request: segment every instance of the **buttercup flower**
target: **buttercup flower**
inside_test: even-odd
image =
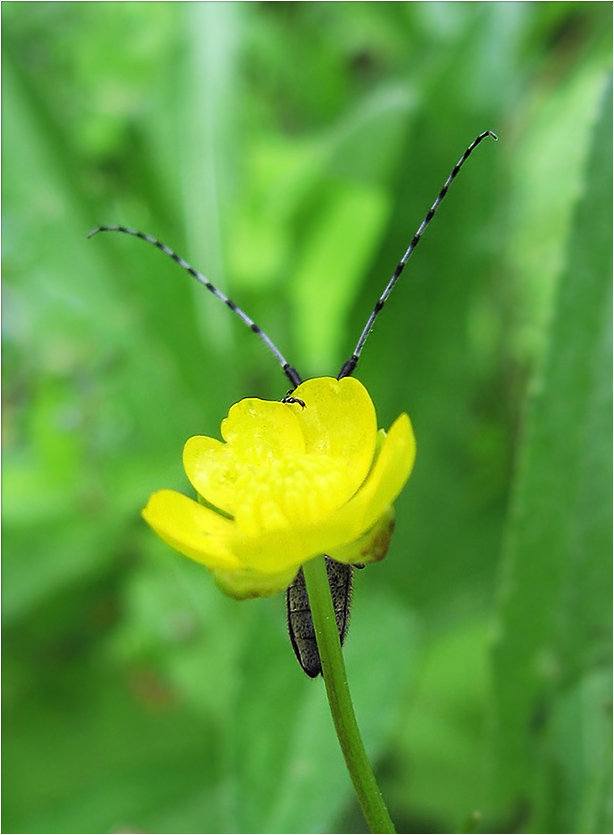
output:
[[[183,455],[184,469],[199,498],[198,502],[174,491],[164,490],[152,494],[143,512],[144,519],[165,542],[186,556],[208,567],[222,591],[236,598],[269,596],[288,588],[302,564],[323,553],[343,563],[372,562],[385,556],[392,531],[393,505],[409,476],[415,459],[415,442],[409,417],[402,413],[387,433],[378,431],[374,406],[364,386],[353,377],[339,379],[318,377],[301,384],[292,395],[301,402],[286,403],[247,398],[232,406],[220,428],[224,443],[202,435],[188,439]]]

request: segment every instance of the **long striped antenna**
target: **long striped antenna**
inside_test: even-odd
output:
[[[117,232],[136,237],[156,247],[167,255],[242,319],[245,324],[261,339],[276,358],[294,388],[303,381],[296,369],[290,365],[276,346],[263,330],[239,307],[204,276],[164,243],[157,239],[140,231],[118,225],[107,225],[94,228],[88,235],[88,239],[101,232]]]
[[[449,187],[472,152],[486,137],[498,138],[494,132],[487,130],[479,135],[468,147],[453,169],[430,209],[420,225],[404,255],[401,259],[384,291],[378,300],[367,321],[352,355],[344,364],[339,372],[338,379],[351,375],[356,366],[365,343],[373,327],[376,318],[383,307],[410,257],[417,246],[424,232],[447,193]]]

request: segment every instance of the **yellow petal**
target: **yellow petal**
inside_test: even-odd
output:
[[[169,490],[161,490],[152,495],[142,513],[145,520],[163,541],[182,554],[204,565],[210,569],[233,570],[241,567],[239,560],[230,550],[228,545],[233,526],[233,522],[179,493]]]
[[[358,514],[340,516],[340,510],[315,523],[306,525],[298,524],[282,529],[266,531],[255,537],[245,535],[236,528],[232,541],[232,548],[244,565],[270,573],[296,569],[307,560],[353,541],[360,535]]]
[[[212,504],[230,515],[234,515],[236,498],[236,482],[242,470],[233,457],[232,450],[228,445],[207,436],[195,436],[188,439],[183,449],[183,465],[186,473],[196,492]]]
[[[390,507],[372,528],[348,545],[330,551],[326,554],[338,562],[353,564],[376,562],[383,559],[387,554],[394,528],[394,509]]]
[[[304,452],[304,439],[295,415],[289,405],[278,402],[247,398],[232,406],[228,416],[222,423],[221,430],[226,444],[206,436],[196,436],[187,440],[183,454],[183,463],[187,476],[197,492],[213,505],[234,516],[236,512],[236,484],[241,476],[259,469],[270,467],[272,463],[290,454]]]
[[[341,462],[346,470],[347,476],[344,494],[340,498],[344,502],[356,492],[368,474],[375,452],[377,429],[375,408],[365,387],[355,378],[336,379],[325,377],[308,380],[299,386],[292,395],[305,402],[305,409],[295,406],[294,411],[303,433],[307,452],[326,455]]]
[[[270,466],[244,473],[237,483],[235,521],[241,533],[255,537],[266,531],[287,529],[299,525],[315,524],[328,517],[344,502],[347,491],[347,472],[340,462],[325,455],[289,455],[274,462]]]
[[[232,406],[227,417],[221,424],[222,437],[231,447],[236,458],[256,467],[266,466],[272,462],[286,455],[305,452],[305,444],[295,411],[290,405],[279,402],[247,398]]]
[[[415,459],[416,447],[412,425],[407,414],[401,414],[394,423],[384,439],[377,459],[365,483],[357,495],[338,511],[339,516],[359,517],[361,532],[368,530],[382,517],[398,496],[406,483],[412,470]]]
[[[214,572],[215,581],[222,592],[236,599],[242,599],[271,596],[285,590],[293,581],[297,573],[298,568],[293,568],[284,572],[269,574],[248,569],[243,569],[230,572],[218,571]]]

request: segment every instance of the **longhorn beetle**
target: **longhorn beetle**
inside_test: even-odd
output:
[[[302,668],[309,677],[316,677],[321,671],[321,665],[303,572],[301,568],[286,593],[287,627],[294,652]],[[281,401],[303,405],[302,401],[292,397],[292,392],[302,381],[300,374],[285,358],[265,332],[238,306],[183,259],[158,239],[136,230],[117,225],[97,226],[88,235],[88,239],[100,232],[119,232],[139,238],[156,247],[171,258],[239,316],[252,331],[261,339],[276,358],[293,387]],[[486,137],[498,138],[493,132],[489,130],[478,135],[466,150],[452,170],[434,202],[416,232],[387,285],[369,316],[352,354],[342,367],[338,375],[338,379],[351,375],[356,367],[365,343],[377,317],[427,227],[445,196],[451,184],[472,152]],[[339,638],[342,645],[348,629],[353,583],[353,566],[339,563],[326,556],[327,575],[332,595]]]

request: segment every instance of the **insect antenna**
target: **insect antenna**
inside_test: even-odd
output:
[[[161,241],[140,231],[117,225],[107,225],[94,228],[88,235],[88,239],[101,232],[118,232],[138,238],[154,246],[167,255],[235,313],[265,344],[269,350],[276,358],[292,385],[293,389],[301,383],[302,379],[296,369],[289,364],[283,355],[264,331],[240,308],[202,274],[196,270],[186,261]]]
[[[489,130],[480,134],[468,147],[451,172],[440,192],[419,227],[405,253],[401,259],[385,289],[372,311],[362,332],[352,355],[343,365],[338,375],[338,379],[351,375],[357,365],[361,352],[374,324],[376,318],[383,307],[411,255],[417,246],[426,228],[432,219],[445,196],[451,184],[474,149],[487,137],[497,140],[496,134]]]

